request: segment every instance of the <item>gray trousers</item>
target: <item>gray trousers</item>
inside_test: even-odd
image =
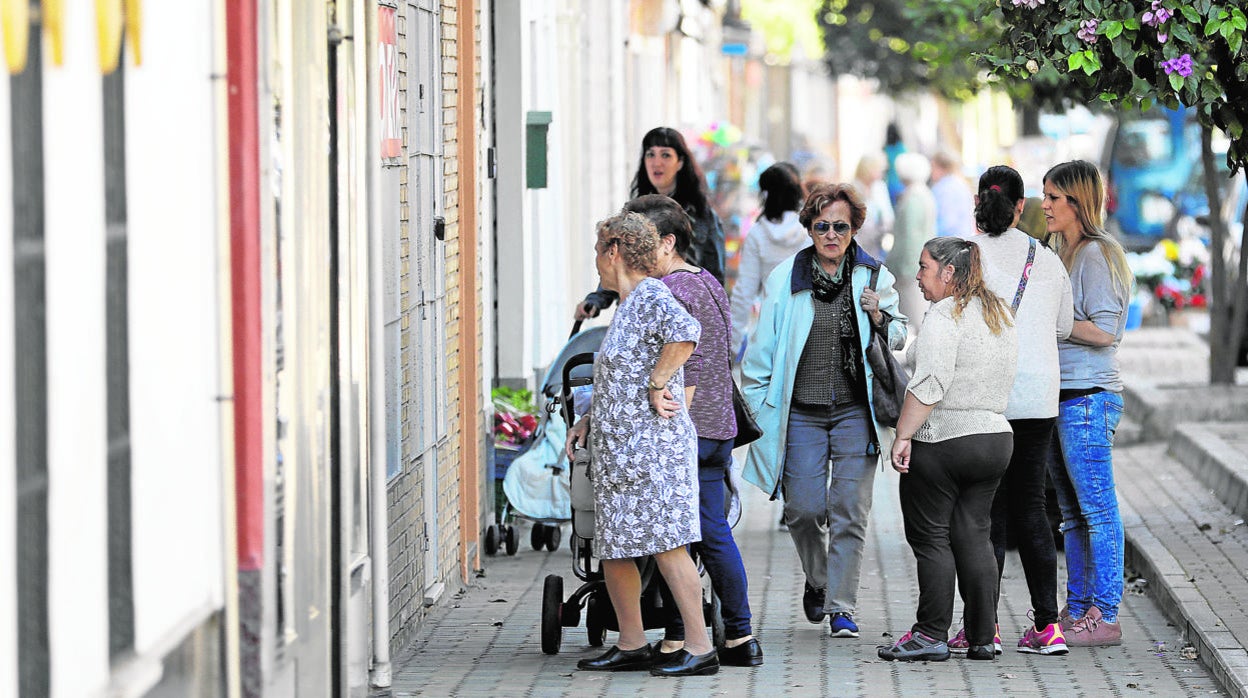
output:
[[[878,455],[867,453],[871,443],[871,426],[869,408],[865,402],[835,407],[792,406],[789,417],[783,483],[786,521],[808,584],[828,590],[824,608],[828,615],[839,612],[853,613],[856,605],[863,549]]]

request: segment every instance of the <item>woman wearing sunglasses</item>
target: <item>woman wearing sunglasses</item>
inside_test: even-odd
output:
[[[905,346],[908,319],[899,312],[893,274],[853,240],[866,217],[866,207],[853,187],[844,183],[815,186],[798,216],[813,244],[778,265],[768,277],[760,317],[743,362],[743,391],[765,434],[751,446],[743,476],[774,497],[783,493],[785,517],[806,577],[803,607],[808,621],[819,624],[828,615],[832,637],[859,637],[854,617],[862,553],[881,436],[887,428],[873,420],[871,370],[863,355],[873,331],[881,333],[895,350]],[[878,273],[873,290],[870,278]]]

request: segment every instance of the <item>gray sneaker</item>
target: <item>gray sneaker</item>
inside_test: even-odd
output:
[[[881,646],[877,648],[877,655],[882,659],[890,661],[947,661],[951,654],[946,641],[938,641],[917,632],[908,632],[891,646]]]

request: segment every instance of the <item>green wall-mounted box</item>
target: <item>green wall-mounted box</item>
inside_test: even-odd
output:
[[[526,187],[532,189],[547,188],[548,155],[547,138],[549,127],[552,120],[552,113],[547,111],[531,111],[526,113]]]

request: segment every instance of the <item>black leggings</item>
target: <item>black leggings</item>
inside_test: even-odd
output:
[[[919,601],[913,630],[940,641],[947,640],[953,614],[955,582],[965,604],[966,637],[970,645],[990,645],[994,637],[997,569],[990,538],[992,499],[1010,458],[1014,442],[1011,432],[971,435],[934,443],[913,441],[909,473],[901,475],[900,496],[906,536],[917,561]]]
[[[1046,470],[1056,418],[1010,420],[1014,435],[1014,450],[1007,469],[996,492],[992,507],[992,525],[991,536],[998,567],[998,599],[1000,578],[1004,568],[1007,531],[1013,531],[1029,590],[1035,625],[1039,630],[1057,621],[1056,548],[1046,509]]]

